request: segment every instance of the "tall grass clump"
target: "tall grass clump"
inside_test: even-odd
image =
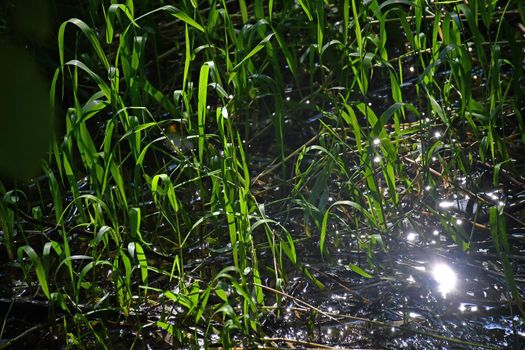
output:
[[[364,260],[350,254],[345,265],[360,277],[370,278],[382,269],[375,256],[396,243],[416,210],[430,211],[444,223],[452,218],[435,209],[440,189],[461,187],[457,179],[470,176],[481,165],[489,169],[491,186],[502,187],[502,173],[520,174],[524,137],[523,75],[524,39],[515,28],[525,21],[525,9],[520,1],[354,1],[260,1],[182,0],[175,6],[129,0],[121,3],[88,1],[84,16],[65,20],[57,29],[58,63],[50,84],[50,99],[58,115],[56,135],[42,164],[42,177],[9,187],[0,182],[0,225],[2,244],[10,261],[18,267],[28,289],[49,305],[49,325],[67,346],[115,348],[115,323],[129,330],[130,347],[161,332],[164,340],[173,346],[252,346],[265,343],[263,336],[271,331],[265,320],[281,316],[281,300],[297,272],[321,289],[326,286],[306,261],[312,258],[329,262],[349,236],[351,248],[364,253]],[[511,216],[499,205],[478,199],[488,209],[490,238],[501,261],[509,294],[520,312],[525,315],[508,239]],[[448,234],[463,252],[471,249],[473,234],[449,226]]]

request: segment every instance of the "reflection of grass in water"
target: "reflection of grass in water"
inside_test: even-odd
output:
[[[373,254],[388,249],[388,241],[405,223],[418,209],[421,198],[436,202],[439,198],[425,198],[425,188],[454,187],[457,174],[470,175],[479,159],[491,169],[495,187],[503,171],[519,174],[519,166],[508,160],[517,156],[508,141],[515,134],[523,143],[522,38],[512,29],[524,15],[522,6],[510,1],[502,10],[483,3],[422,5],[419,1],[408,7],[403,2],[361,3],[345,0],[340,6],[301,1],[267,5],[257,0],[252,7],[239,1],[240,17],[229,3],[210,1],[209,6],[194,8],[196,2],[184,1],[178,9],[169,5],[155,10],[149,3],[111,5],[94,25],[72,18],[59,29],[60,66],[53,81],[52,98],[60,101],[62,87],[68,94],[64,135],[58,137],[44,166],[50,195],[40,195],[37,205],[45,218],[37,227],[49,222],[57,223],[55,237],[25,246],[12,240],[15,229],[11,197],[6,195],[0,213],[4,244],[18,256],[28,280],[35,272],[43,295],[67,316],[65,324],[71,341],[80,342],[89,334],[102,347],[109,323],[85,307],[116,310],[124,316],[135,315],[142,305],[160,306],[148,324],[126,321],[140,328],[166,330],[175,344],[197,343],[197,339],[227,347],[239,344],[239,334],[249,343],[260,339],[268,309],[287,298],[288,273],[296,269],[322,289],[324,285],[308,267],[296,246],[305,242],[318,242],[321,256],[328,260],[342,240],[337,230],[359,234],[352,248],[366,253],[366,261],[346,261],[349,270],[368,279],[379,270]],[[504,214],[491,209],[490,224],[495,247],[502,260],[509,291],[521,310],[520,294],[513,275]],[[251,145],[265,142],[251,125],[268,125],[275,134],[276,151],[267,152],[276,160],[260,171],[264,176],[250,177]],[[471,249],[469,234],[444,227],[461,249]],[[292,191],[273,199],[271,177]],[[79,245],[71,239],[73,227],[81,228],[90,241]],[[375,90],[386,87],[392,104],[378,105]],[[310,140],[290,140],[305,136],[301,129],[317,127],[318,135]],[[181,120],[186,129],[177,137],[169,118]],[[168,139],[180,152],[166,152],[160,144]],[[483,84],[473,78],[472,70],[483,72]],[[67,43],[73,32],[78,33],[74,48]],[[19,229],[35,229],[33,224],[19,225]],[[405,46],[392,48],[390,39]],[[290,151],[287,145],[304,144]],[[446,214],[436,212],[446,223]]]

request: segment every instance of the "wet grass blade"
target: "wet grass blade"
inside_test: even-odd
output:
[[[208,62],[203,64],[200,70],[199,78],[198,95],[198,133],[199,137],[198,142],[198,149],[199,161],[202,165],[205,148],[205,131],[207,108],[208,82],[210,67],[213,66],[213,62]]]
[[[505,218],[501,211],[495,207],[491,207],[489,211],[490,231],[495,248],[501,258],[506,282],[514,300],[523,317],[525,317],[525,309],[523,305],[523,301],[520,293],[518,289],[514,275],[514,270],[510,262],[510,248],[507,235]]]
[[[65,53],[64,40],[65,30],[68,24],[72,24],[76,26],[82,31],[87,38],[91,44],[96,53],[98,58],[103,65],[104,69],[109,69],[110,65],[108,60],[95,32],[84,22],[78,19],[74,18],[67,21],[62,24],[59,29],[58,36],[58,44],[60,61],[62,69],[63,69],[65,62]]]
[[[233,71],[235,71],[239,69],[245,62],[254,56],[260,51],[264,48],[264,47],[271,39],[275,34],[274,33],[270,33],[263,39],[238,63],[233,67]]]
[[[40,258],[33,248],[27,245],[19,248],[17,252],[18,259],[22,261],[24,253],[28,256],[33,265],[33,267],[36,273],[39,284],[45,296],[49,299],[50,297],[50,292],[48,282],[48,277]]]

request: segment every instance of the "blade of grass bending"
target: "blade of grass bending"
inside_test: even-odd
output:
[[[135,27],[139,27],[135,21],[131,12],[126,5],[122,4],[112,4],[108,9],[107,17],[105,15],[106,29],[106,43],[111,44],[113,40],[113,35],[114,31],[113,26],[114,18],[117,14],[117,11],[120,10],[127,16],[130,21]]]
[[[24,252],[28,256],[33,264],[37,277],[40,286],[45,296],[49,299],[50,297],[49,284],[48,286],[47,274],[41,261],[38,255],[31,246],[26,245],[19,248],[17,254],[19,260],[22,265],[23,263],[23,258]]]
[[[141,278],[142,282],[146,285],[148,284],[148,265],[145,253],[140,243],[136,242],[130,242],[128,245],[128,251],[132,257],[136,257],[137,260],[139,264],[141,274]],[[147,291],[147,289],[144,290]]]
[[[173,6],[169,5],[166,5],[146,13],[136,18],[135,21],[138,21],[151,15],[157,12],[167,12],[173,16],[204,33],[205,33],[205,29],[198,23],[184,12]]]
[[[355,209],[366,217],[372,223],[374,219],[367,210],[366,210],[359,204],[355,202],[347,200],[342,201],[338,201],[332,204],[326,211],[324,215],[321,227],[320,238],[320,251],[324,256],[325,250],[325,245],[327,230],[328,221],[330,210],[337,206],[346,205],[344,206],[349,206]]]
[[[81,69],[87,73],[94,81],[98,85],[100,89],[104,94],[108,101],[108,102],[111,101],[112,97],[111,89],[110,88],[104,81],[100,76],[95,73],[83,63],[81,61],[77,60],[70,60],[64,65],[68,65],[75,66]]]
[[[347,125],[351,126],[356,141],[355,141],[358,153],[362,153],[362,144],[361,140],[362,136],[362,130],[360,126],[355,112],[351,106],[344,101],[344,106],[346,110],[341,112],[343,119]]]
[[[98,261],[93,261],[89,262],[86,266],[83,267],[79,275],[76,286],[77,290],[80,290],[87,274],[94,268],[98,266],[102,266],[106,265],[107,266],[112,267],[112,264],[109,262],[104,260],[100,260]]]
[[[97,55],[100,61],[103,65],[106,70],[109,69],[110,65],[108,60],[97,37],[97,35],[95,31],[89,27],[86,23],[79,19],[74,18],[65,22],[60,26],[58,36],[58,43],[60,62],[62,69],[64,65],[64,35],[66,26],[70,23],[78,27],[86,36],[91,44]]]
[[[141,242],[144,242],[140,231],[141,219],[141,212],[140,208],[130,208],[129,214],[130,226],[130,233],[132,238],[138,240]]]
[[[233,71],[236,71],[244,62],[252,57],[264,48],[265,44],[269,42],[271,38],[276,34],[274,33],[270,33],[270,34],[260,41],[258,45],[249,52],[237,65],[233,67]]]
[[[414,5],[413,0],[388,0],[381,3],[378,8],[380,10],[384,9],[384,8],[393,4],[398,4],[402,5],[413,6]]]
[[[63,258],[63,251],[59,243],[55,241],[49,241],[51,242],[46,242],[43,249],[42,260],[42,264],[46,273],[48,273],[50,265],[50,258],[51,252],[53,249],[59,258]]]

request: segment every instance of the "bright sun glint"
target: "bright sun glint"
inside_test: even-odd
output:
[[[433,277],[438,284],[438,291],[443,295],[444,299],[448,293],[455,289],[457,281],[457,277],[455,272],[447,265],[442,263],[437,263],[432,270]]]

